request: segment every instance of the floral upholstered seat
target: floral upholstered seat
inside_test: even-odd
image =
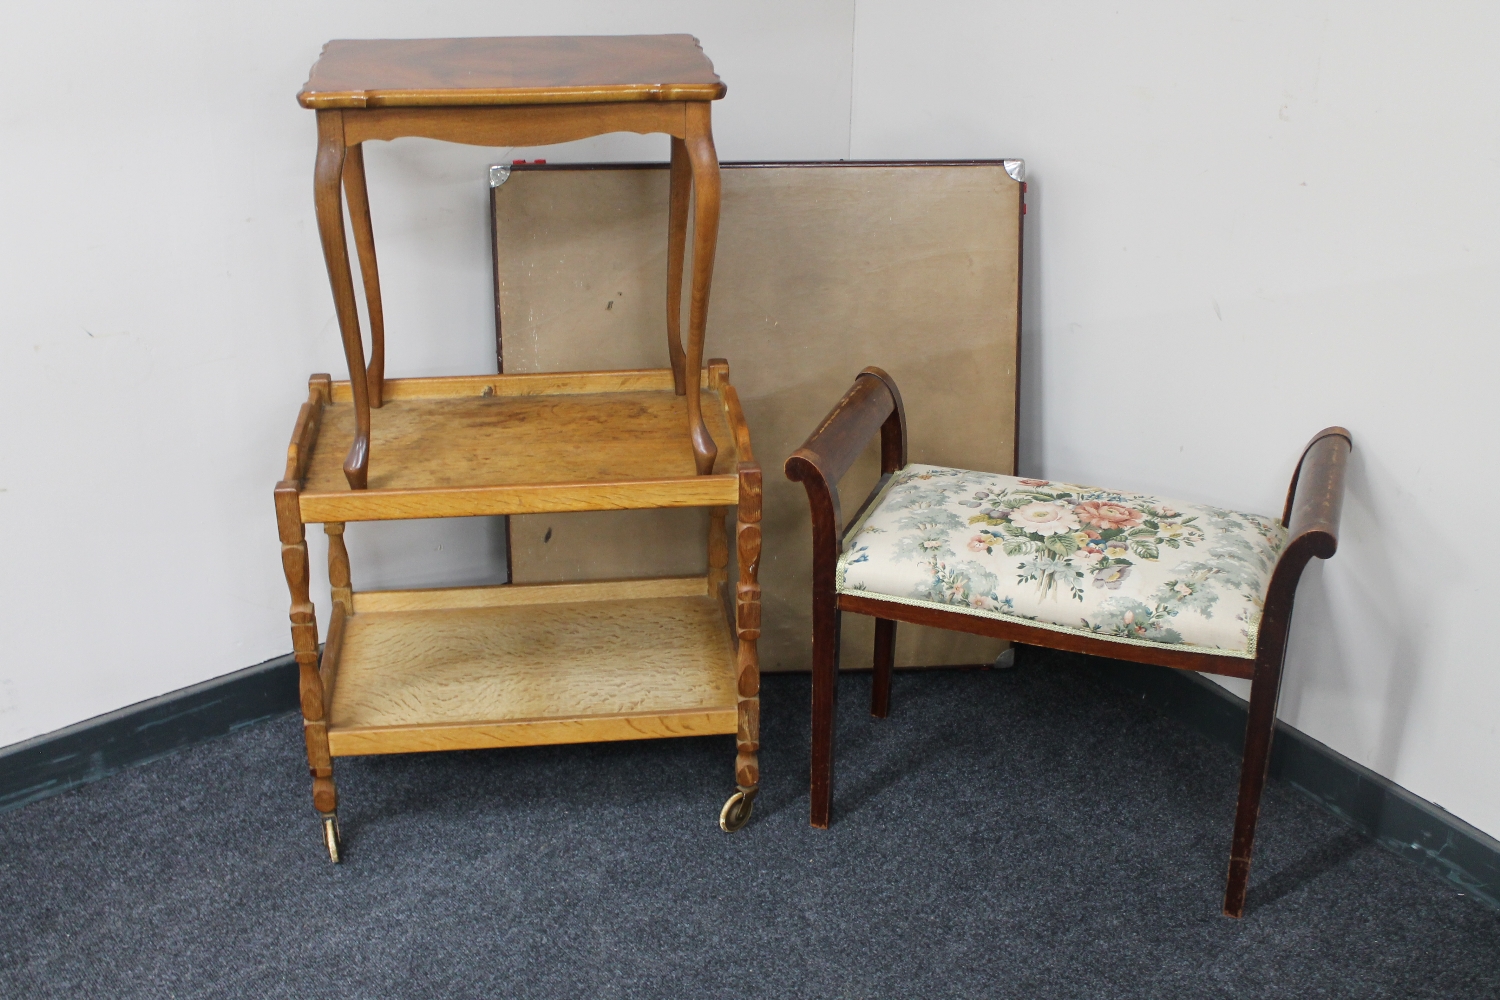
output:
[[[1277,519],[1092,487],[923,465],[908,465],[894,476],[863,518],[849,529],[837,570],[837,591],[873,599],[949,610],[1137,645],[1175,644],[1226,656],[1252,658],[1269,578],[1288,535]]]

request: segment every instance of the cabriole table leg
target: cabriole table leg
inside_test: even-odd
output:
[[[686,352],[684,377],[687,401],[689,429],[698,475],[712,473],[718,450],[702,418],[699,380],[703,357],[706,322],[720,216],[720,172],[712,137],[709,104],[699,102],[686,104],[687,127],[686,150],[691,166],[693,186],[694,253],[689,321],[689,336]]]
[[[343,181],[361,272],[370,330],[371,351],[368,366],[365,373],[370,408],[381,408],[383,401],[383,379],[385,367],[385,351],[382,301],[363,157],[362,144],[348,146],[343,169]]]
[[[344,471],[351,489],[365,489],[367,484],[370,432],[370,404],[364,355],[345,232],[341,191],[347,154],[344,136],[344,123],[341,111],[319,111],[318,116],[319,145],[315,168],[315,201],[319,230],[349,372],[356,420],[355,437],[345,461]]]
[[[686,359],[681,337],[681,309],[688,211],[693,182],[692,167],[684,141],[674,136],[671,140],[671,159],[670,163],[667,274],[667,319],[668,351],[677,395],[687,394]]]

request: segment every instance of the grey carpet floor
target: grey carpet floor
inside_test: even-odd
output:
[[[295,717],[279,718],[0,817],[0,997],[1020,997],[1500,997],[1500,915],[1351,832],[1293,791],[1274,783],[1267,791],[1246,919],[1219,916],[1238,765],[1233,755],[1104,684],[1096,667],[1075,658],[1036,656],[1016,670],[898,674],[890,720],[868,718],[868,675],[843,679],[834,828],[823,833],[807,826],[807,678],[777,675],[764,684],[764,790],[750,826],[730,837],[716,829],[717,810],[732,786],[730,737],[343,760],[337,766],[348,861],[335,868],[322,854]]]

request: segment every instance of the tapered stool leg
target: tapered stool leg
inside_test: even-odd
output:
[[[894,662],[896,621],[876,618],[875,629],[872,690],[871,699],[871,716],[885,719],[889,714],[891,682]]]
[[[1258,662],[1252,685],[1237,809],[1223,910],[1225,915],[1238,919],[1243,914],[1254,841],[1262,795],[1267,776],[1276,712],[1282,663],[1278,655],[1275,662]]]
[[[835,605],[835,595],[827,594],[827,600],[815,600],[813,630],[811,774],[810,789],[810,821],[812,826],[827,829],[830,823],[833,776],[833,748],[837,694],[840,622],[841,616]]]

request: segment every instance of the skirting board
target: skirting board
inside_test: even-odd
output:
[[[1500,910],[1500,841],[1294,728],[1277,721],[1269,768],[1271,777],[1286,782],[1377,843],[1433,873],[1464,892]],[[1249,703],[1196,673],[1122,662],[1095,660],[1102,677],[1113,687],[1138,695],[1147,703],[1239,754],[1242,750]]]
[[[45,798],[298,708],[297,665],[288,655],[0,749],[0,811]],[[1279,721],[1270,764],[1271,777],[1285,781],[1367,836],[1487,904],[1500,910],[1500,841]],[[1238,753],[1242,745],[1248,704],[1228,691],[1190,672],[1029,649],[1032,658],[1041,653],[1096,667],[1107,683],[1131,694]]]
[[[0,749],[0,812],[54,795],[113,774],[129,766],[151,761],[192,745],[298,708],[298,667],[291,653],[257,665],[187,687]]]

